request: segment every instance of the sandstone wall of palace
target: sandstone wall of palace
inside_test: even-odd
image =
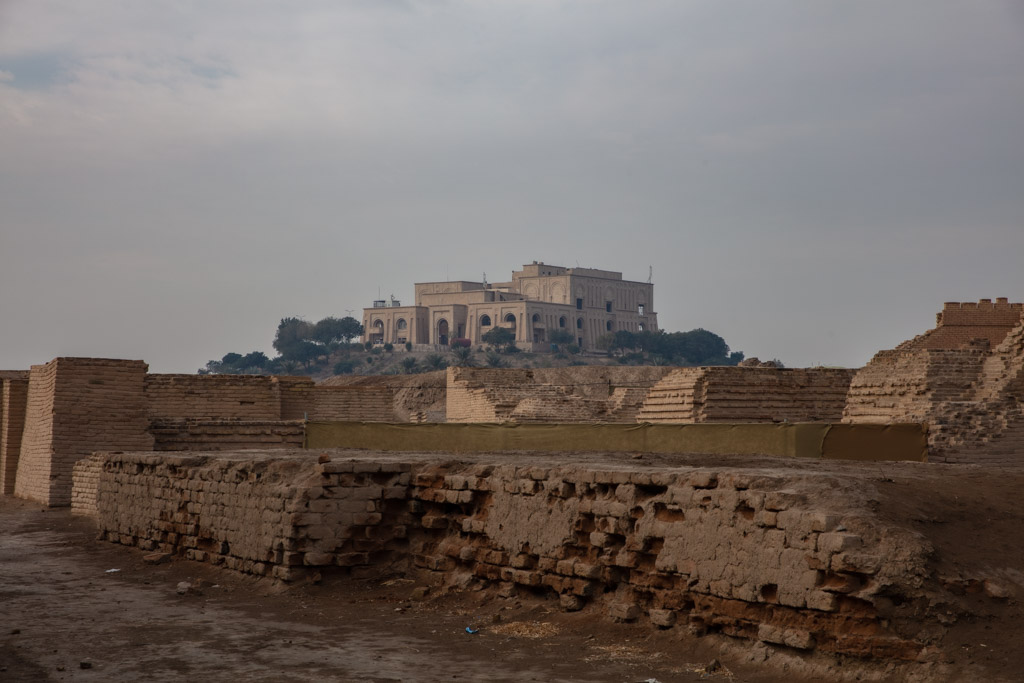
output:
[[[635,464],[520,466],[333,453],[317,459],[304,452],[199,454],[128,453],[99,455],[76,466],[75,510],[94,515],[106,539],[288,581],[335,568],[369,578],[385,572],[419,570],[434,575],[438,583],[472,582],[554,594],[564,610],[594,609],[620,621],[648,620],[659,627],[682,625],[799,649],[913,660],[925,645],[893,625],[893,597],[912,602],[920,595],[932,548],[913,528],[887,522],[836,491],[832,477],[759,469],[695,467],[639,467]]]

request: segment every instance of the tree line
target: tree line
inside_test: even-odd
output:
[[[295,372],[299,367],[308,369],[313,362],[342,348],[352,345],[352,340],[363,335],[363,325],[350,316],[340,318],[328,317],[313,323],[297,317],[283,318],[278,326],[272,346],[280,354],[272,359],[262,352],[255,351],[248,354],[229,353],[219,360],[210,360],[199,374],[270,374]]]

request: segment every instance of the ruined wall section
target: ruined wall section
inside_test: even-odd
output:
[[[854,378],[843,418],[845,422],[924,422],[929,424],[929,459],[936,462],[972,463],[994,465],[1020,464],[1024,446],[1024,418],[1021,407],[1024,396],[1024,325],[1021,321],[1023,304],[1010,304],[1001,298],[994,304],[985,300],[977,304],[947,304],[939,315],[937,328],[890,351],[879,352]]]
[[[270,457],[267,453],[249,452],[216,457],[134,453],[103,455],[92,511],[88,506],[89,468],[82,467],[81,512],[94,515],[106,540],[170,553],[240,571],[290,580],[327,567],[372,568],[374,574],[408,565],[406,535],[411,518],[406,501],[411,465],[404,463],[318,463],[307,454]]]
[[[318,462],[309,456],[247,452],[216,457],[134,453],[105,455],[95,489],[95,515],[106,539],[288,581],[339,566],[367,577],[409,568],[436,573],[437,582],[460,586],[475,580],[486,586],[556,595],[564,610],[588,609],[621,621],[647,620],[662,628],[681,624],[699,633],[709,631],[805,650],[913,660],[925,645],[917,628],[902,630],[900,604],[917,613],[932,547],[913,529],[881,520],[827,478],[708,467],[649,468],[572,465],[541,467],[391,459],[348,459],[337,453]],[[88,480],[96,472],[92,463],[79,466],[81,510],[89,513]]]
[[[637,416],[637,420],[643,422],[695,423],[712,422],[732,423],[789,422],[817,422],[838,421],[842,416],[854,370],[822,368],[802,369],[784,369],[768,367],[722,367],[678,368],[652,388]]]
[[[662,367],[587,366],[562,369],[505,369],[456,367],[448,369],[447,404],[447,421],[452,422],[607,422],[624,423],[633,422],[647,392],[671,369]]]
[[[0,495],[10,495],[14,494],[15,482],[27,406],[28,384],[28,372],[11,371],[0,374]]]
[[[83,358],[58,358],[42,366],[33,366],[30,373],[25,426],[15,485],[15,495],[34,500],[50,506],[67,506],[71,501],[73,463],[95,451],[107,449],[129,450],[152,449],[153,441],[148,432],[147,408],[143,390],[147,365],[141,361]]]

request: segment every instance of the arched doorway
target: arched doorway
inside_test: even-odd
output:
[[[515,337],[516,331],[516,315],[512,313],[508,313],[504,318],[504,321]]]
[[[447,319],[440,319],[437,324],[437,343],[445,346],[449,344],[449,325]]]

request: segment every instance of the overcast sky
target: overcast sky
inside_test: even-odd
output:
[[[24,368],[63,355],[143,358],[155,372],[191,372],[228,352],[268,351],[279,318],[356,315],[381,293],[411,302],[413,282],[448,278],[499,281],[528,261],[621,270],[627,279],[646,280],[652,266],[660,326],[671,331],[704,327],[723,336],[733,350],[794,365],[863,365],[873,355],[931,327],[943,301],[1003,297],[1024,301],[1024,5],[1019,0],[862,2],[515,0],[354,0],[349,2],[0,0],[0,369]]]

